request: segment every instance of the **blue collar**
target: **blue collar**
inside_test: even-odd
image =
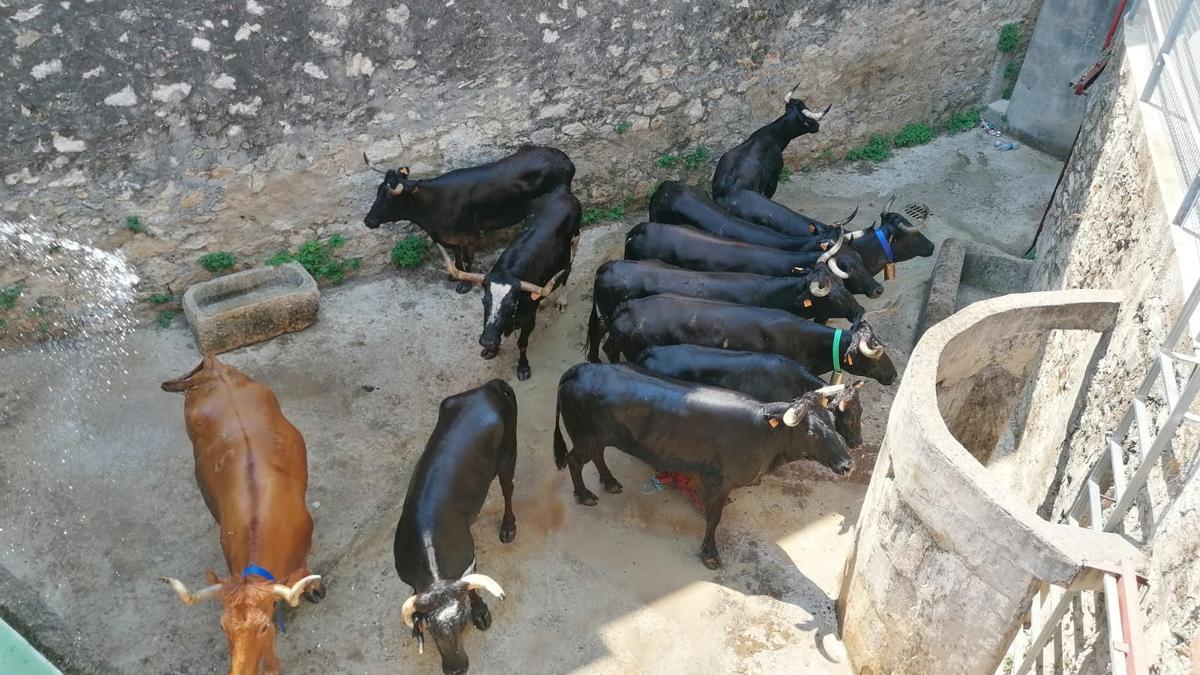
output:
[[[273,582],[275,578],[269,571],[262,567],[254,564],[249,564],[244,569],[242,573],[243,577],[251,575],[256,575]]]
[[[881,245],[889,263],[896,263],[894,253],[888,241],[887,235],[884,233],[883,228],[875,228],[874,232]]]

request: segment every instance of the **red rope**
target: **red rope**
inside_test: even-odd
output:
[[[690,476],[682,473],[670,471],[661,471],[655,475],[655,479],[664,486],[671,486],[685,493],[688,497],[693,505],[700,513],[704,513],[705,509],[704,503],[699,497],[696,492],[697,487],[696,480]]]

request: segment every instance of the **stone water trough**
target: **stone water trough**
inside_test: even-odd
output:
[[[303,330],[316,320],[320,294],[315,280],[298,262],[291,262],[280,266],[257,268],[225,276],[190,286],[184,294],[182,306],[201,353],[216,354],[270,339],[284,333]]]
[[[947,238],[940,247],[932,275],[927,300],[918,329],[918,338],[930,327],[972,303],[1005,294],[1029,291],[1028,280],[1034,262],[1015,257],[978,243],[957,238]]]

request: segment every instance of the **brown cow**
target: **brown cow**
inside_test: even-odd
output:
[[[222,549],[228,566],[228,577],[220,578],[210,569],[206,574],[210,586],[192,595],[177,579],[163,578],[187,605],[219,597],[224,607],[220,622],[231,648],[231,675],[277,673],[281,670],[274,649],[275,628],[271,616],[278,599],[296,607],[302,594],[312,602],[318,602],[326,593],[318,575],[311,575],[306,561],[310,552],[313,522],[304,502],[307,485],[306,447],[300,432],[284,417],[274,392],[234,368],[221,363],[213,356],[205,356],[199,366],[183,377],[161,384],[163,391],[184,393],[187,430],[193,445],[196,478],[208,508],[220,527]]]

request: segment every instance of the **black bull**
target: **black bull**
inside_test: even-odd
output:
[[[431,179],[411,180],[407,167],[386,171],[364,223],[369,228],[376,228],[385,223],[403,220],[413,221],[438,244],[452,247],[457,268],[469,272],[473,264],[474,249],[483,233],[516,225],[528,215],[531,201],[560,185],[570,185],[575,172],[575,166],[564,152],[550,147],[524,146],[513,154],[488,164],[454,170]],[[464,293],[471,287],[464,281],[458,291]]]
[[[606,492],[621,493],[622,487],[606,466],[603,453],[607,446],[618,448],[659,470],[677,471],[699,477],[699,496],[704,501],[707,526],[700,556],[705,565],[714,570],[721,564],[714,534],[731,491],[753,483],[774,466],[807,458],[814,459],[844,476],[854,465],[842,438],[835,432],[825,393],[809,393],[790,401],[763,403],[734,391],[663,378],[635,366],[586,364],[574,365],[559,380],[554,437],[554,457],[557,468],[569,468],[577,502],[594,506],[598,500],[582,481],[582,468],[589,460],[595,464]],[[568,449],[563,434],[564,428],[574,447]]]
[[[615,309],[626,300],[666,293],[779,309],[819,322],[835,318],[845,318],[852,321],[862,317],[864,310],[838,279],[823,267],[812,268],[804,275],[788,277],[773,277],[733,272],[702,272],[675,267],[656,260],[636,261],[617,260],[604,263],[596,272],[585,349],[589,361],[598,362],[600,349]],[[608,341],[604,346],[610,361],[616,361],[616,351]]]
[[[824,388],[828,384],[801,365],[785,357],[774,354],[729,350],[693,345],[651,346],[641,352],[634,363],[659,374],[679,379],[738,391],[763,402],[790,400],[804,393]],[[837,431],[851,448],[862,445],[862,407],[858,392],[864,383],[860,380],[833,396],[829,407],[833,414]]]
[[[535,327],[538,308],[547,295],[566,283],[570,275],[573,256],[580,232],[581,206],[567,185],[560,185],[538,200],[535,214],[529,224],[516,235],[486,275],[460,271],[443,253],[450,275],[465,282],[480,284],[483,288],[484,325],[479,340],[482,358],[491,359],[497,355],[503,337],[519,328],[517,378],[523,381],[529,379],[532,371],[527,356],[527,348],[530,336]]]
[[[786,233],[732,215],[700,190],[674,181],[664,181],[653,193],[648,208],[650,221],[654,222],[694,226],[711,234],[741,242],[796,252],[820,252],[826,250],[839,228],[852,220],[853,216],[837,224],[822,236],[813,236],[806,232],[802,234]]]
[[[797,268],[805,269],[813,267],[825,253],[816,252],[798,253],[733,241],[686,226],[644,222],[637,225],[627,233],[624,257],[630,260],[656,259],[675,266],[702,271],[739,272],[771,276],[788,276],[797,274]],[[833,256],[830,271],[842,271],[846,288],[853,293],[876,297],[882,294],[883,287],[866,268],[858,254],[844,247]]]
[[[655,345],[689,344],[744,351],[779,354],[799,363],[815,374],[822,374],[836,369],[874,379],[885,385],[893,382],[898,373],[870,325],[862,321],[845,331],[814,323],[779,310],[665,294],[626,301],[614,313],[610,328],[617,350],[628,360],[633,361],[648,347]],[[841,336],[834,350],[834,338]]]
[[[477,518],[494,478],[499,478],[506,506],[498,537],[503,544],[513,541],[517,529],[512,507],[513,483],[516,461],[517,402],[513,390],[503,380],[493,380],[480,387],[442,400],[436,425],[413,471],[394,539],[394,565],[401,580],[413,588],[413,594],[405,602],[400,613],[422,649],[426,633],[432,636],[442,658],[442,672],[455,675],[466,672],[470,663],[460,641],[468,617],[479,630],[487,630],[491,623],[491,613],[477,591],[482,588],[502,599],[505,592],[492,578],[475,572],[476,562],[471,526]]]

